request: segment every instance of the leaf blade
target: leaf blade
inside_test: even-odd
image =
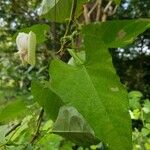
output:
[[[32,81],[31,87],[31,91],[35,101],[36,101],[43,107],[46,112],[47,116],[48,115],[54,122],[58,114],[59,110],[59,109],[63,104],[59,97],[54,93],[47,87],[45,86],[41,83],[37,81]]]
[[[86,60],[83,65],[71,66],[66,64],[59,60],[55,60],[51,63],[50,70],[50,74],[52,78],[51,82],[51,86],[53,90],[63,101],[65,103],[75,107],[83,116],[89,122],[90,126],[95,130],[96,136],[109,145],[109,148],[113,150],[119,149],[120,150],[132,149],[131,126],[131,121],[128,110],[128,105],[127,92],[125,88],[121,85],[119,80],[113,67],[112,60],[107,48],[114,48],[124,46],[132,42],[135,37],[147,29],[150,25],[150,21],[145,19],[146,20],[120,21],[109,21],[104,23],[96,24],[91,24],[87,26],[83,29],[84,41],[86,53]],[[110,34],[112,36],[107,36]]]
[[[41,11],[40,15],[45,18],[49,19],[53,21],[60,22],[64,22],[68,20],[69,20],[70,15],[72,6],[72,0],[56,0],[56,4],[55,5],[55,0],[43,0],[41,4],[41,8],[40,6]],[[78,0],[76,13],[75,17],[76,15],[77,17],[80,13],[81,12],[83,3],[84,3],[88,0]],[[65,6],[65,10],[64,8]]]
[[[57,76],[57,81],[53,82],[53,78],[52,81],[52,86],[55,90],[55,91],[62,99],[65,103],[69,103],[69,105],[75,106],[79,112],[83,115],[83,117],[87,119],[91,126],[94,130],[96,134],[96,136],[107,143],[109,143],[111,147],[118,147],[121,149],[119,150],[123,149],[124,145],[119,147],[119,146],[116,142],[120,139],[120,136],[118,136],[115,130],[116,130],[108,120],[110,120],[106,117],[105,113],[107,114],[102,103],[101,104],[101,100],[98,96],[93,86],[91,86],[91,81],[87,82],[88,78],[87,77],[87,73],[85,73],[85,68],[83,68],[81,72],[77,69],[72,68],[66,72],[67,68],[70,68],[70,66],[65,66],[66,68],[64,68],[64,64],[58,61],[55,61],[53,65],[58,67],[59,66],[58,70],[60,71],[63,66],[63,71],[67,73],[66,74],[60,75],[62,79],[62,81],[58,80]],[[124,136],[122,139],[127,142],[130,138],[128,136]],[[124,122],[127,126],[128,127],[129,127],[128,122],[130,124],[128,119],[122,122],[121,126]],[[65,85],[69,85],[69,86],[65,88],[61,86],[60,88],[60,85]],[[74,71],[74,75],[70,74],[69,76],[69,72],[71,72]],[[69,93],[65,94],[64,95],[65,91],[69,91]],[[57,84],[59,84],[60,89],[58,89]],[[81,84],[87,86],[81,87]],[[76,93],[80,93],[78,97]],[[110,118],[112,117],[113,118],[115,116],[111,115]],[[67,81],[66,78],[70,78]],[[71,81],[73,77],[74,81]],[[74,90],[69,90],[72,88]],[[109,133],[111,135],[106,135]],[[107,131],[105,130],[109,130],[109,132]],[[126,130],[126,132],[128,131],[130,130]],[[70,86],[75,85],[72,87]],[[101,118],[101,120],[98,119]],[[54,69],[52,66],[51,67]],[[52,75],[53,77],[53,72]],[[64,90],[61,89],[63,88]],[[82,101],[79,100],[81,99]],[[127,115],[127,110],[126,113]],[[117,117],[116,120],[118,119]]]
[[[8,122],[22,115],[23,113],[24,115],[27,110],[25,102],[22,100],[15,100],[15,101],[8,103],[5,107],[0,110],[0,123],[7,122]]]
[[[128,44],[132,43],[137,36],[142,33],[147,29],[150,27],[150,20],[148,19],[140,19],[136,20],[118,20],[108,21],[101,23],[94,24],[90,24],[85,27],[84,26],[83,32],[85,33],[86,31],[88,35],[88,30],[92,30],[90,31],[94,34],[91,35],[89,35],[96,39],[98,34],[99,36],[99,37],[105,44],[109,48],[114,48],[123,47],[127,45]]]

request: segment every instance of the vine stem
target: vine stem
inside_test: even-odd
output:
[[[5,135],[5,137],[9,135],[9,134],[15,130],[17,129],[15,128],[19,128],[17,127],[21,126],[21,122],[18,123],[11,128]]]
[[[111,5],[113,1],[111,0],[110,0],[104,9],[104,13],[106,13]]]
[[[91,9],[88,13],[88,17],[90,17],[91,13],[94,11],[98,4],[98,1],[100,0],[97,0]]]
[[[102,20],[101,18],[102,22],[105,22],[107,20],[109,7],[110,7],[113,2],[113,0],[110,0],[106,6],[103,11]]]
[[[101,10],[102,0],[97,0],[98,5],[97,8],[96,21],[99,21],[101,13]]]
[[[77,6],[77,0],[73,0],[71,11],[69,22],[66,28],[66,29],[65,33],[63,37],[64,37],[64,41],[62,42],[61,47],[59,51],[56,53],[60,53],[61,56],[63,53],[63,51],[67,42],[65,39],[68,34],[71,27],[71,25],[74,19]]]
[[[85,20],[85,24],[89,24],[90,22],[90,16],[88,14],[88,9],[86,4],[84,5],[83,6],[84,9],[83,12]]]
[[[37,122],[37,128],[35,133],[33,137],[30,142],[32,144],[34,144],[35,141],[39,135],[39,132],[41,125],[44,113],[44,109],[42,109],[39,115]]]

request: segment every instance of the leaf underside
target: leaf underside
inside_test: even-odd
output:
[[[53,133],[58,134],[70,140],[79,145],[86,146],[86,147],[91,145],[94,144],[98,144],[100,142],[95,136],[93,131],[88,124],[81,114],[73,107],[68,106],[64,106],[60,108],[59,113],[53,128]]]

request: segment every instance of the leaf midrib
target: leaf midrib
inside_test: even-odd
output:
[[[104,111],[105,109],[106,115],[107,117],[110,123],[111,123],[114,130],[115,132],[116,130],[116,129],[114,125],[109,116],[109,114],[106,107],[102,101],[101,100],[97,90],[96,89],[94,83],[93,83],[91,78],[88,73],[88,69],[83,65],[82,64],[83,68],[82,66],[84,73],[85,71],[85,75],[86,75],[89,82],[94,90],[95,94],[98,98],[102,104]],[[120,136],[118,136],[118,137],[122,136],[117,132],[115,133]],[[121,143],[123,142],[119,139],[121,138],[118,138],[120,142]],[[121,146],[123,149],[125,148]]]

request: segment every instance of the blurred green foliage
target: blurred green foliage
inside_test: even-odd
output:
[[[133,131],[132,137],[133,143],[133,150],[144,150],[142,149],[149,150],[150,148],[150,114],[150,100],[148,99],[144,99],[142,93],[138,91],[133,91],[129,93],[130,112],[130,116],[131,116],[133,123],[133,127],[132,125]]]

